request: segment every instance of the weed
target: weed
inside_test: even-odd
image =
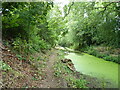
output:
[[[16,57],[20,60],[25,60],[27,59],[22,56],[17,54]]]
[[[35,81],[39,79],[36,79],[38,78],[32,77],[32,80],[36,80]]]
[[[6,71],[11,69],[11,67],[7,64],[1,61],[0,62],[0,66],[2,70]]]
[[[55,70],[54,74],[56,77],[60,77],[64,78],[67,82],[68,83],[68,87],[77,88],[87,88],[86,85],[87,84],[85,80],[83,80],[83,78],[78,79],[76,78],[75,77],[74,71],[73,73],[69,68],[68,68],[66,64],[63,64],[60,60],[63,59],[63,54],[64,56],[63,52],[60,52],[61,55],[59,56],[59,60],[56,62],[54,66],[54,72]]]
[[[85,80],[81,79],[76,79],[72,77],[68,77],[67,80],[69,82],[69,86],[73,88],[87,88],[86,84],[87,84]]]
[[[120,58],[114,56],[110,56],[110,52],[105,53],[101,52],[103,53],[98,52],[98,50],[94,49],[96,47],[89,47],[85,49],[87,50],[85,52],[89,54],[93,55],[99,58],[102,58],[107,61],[112,61],[113,62],[120,63],[118,59]]]

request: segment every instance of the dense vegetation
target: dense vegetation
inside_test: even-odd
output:
[[[55,40],[56,40],[55,35],[56,32],[49,29],[47,20],[47,16],[46,18],[48,12],[51,8],[52,7],[52,3],[38,2],[30,2],[22,3],[24,2],[19,3],[15,2],[13,2],[2,3],[3,7],[2,23],[3,25],[2,29],[3,31],[3,40],[8,40],[8,41],[14,50],[19,51],[17,52],[21,54],[25,54],[27,55],[33,53],[34,51],[38,51],[51,48],[54,44]]]
[[[44,53],[51,50],[51,49],[56,47],[57,46],[67,47],[81,52],[85,52],[106,60],[111,61],[118,63],[120,63],[118,56],[120,52],[120,27],[119,29],[120,23],[119,25],[120,17],[120,3],[118,2],[70,2],[62,7],[61,4],[56,3],[52,2],[47,2],[43,1],[45,2],[4,2],[3,1],[1,11],[2,9],[2,33],[3,45],[11,50],[16,55],[18,59],[37,62],[37,60],[42,60],[41,58],[42,56],[37,57],[38,59],[34,56],[35,53]],[[80,79],[76,79],[68,77],[69,80],[68,80],[71,87],[82,88],[86,87],[86,83],[84,80]],[[72,72],[69,70],[64,71],[64,70],[67,66],[66,65],[65,67],[63,63],[64,69],[62,66],[61,62],[60,61],[56,64],[55,68],[61,68],[64,72],[63,73],[69,72],[68,74]],[[61,75],[61,71],[56,71],[55,74],[58,77],[60,73]],[[4,63],[5,68],[10,66]]]
[[[119,3],[117,2],[90,2],[92,3],[86,2],[73,2],[68,4],[70,5],[65,5],[63,9],[64,9],[64,13],[58,8],[60,7],[56,5],[55,4],[53,8],[53,3],[47,2],[31,2],[19,3],[15,2],[15,3],[11,2],[2,4],[3,8],[2,20],[3,28],[2,26],[3,32],[3,39],[8,40],[9,40],[14,49],[15,50],[19,51],[21,53],[25,52],[26,53],[32,53],[33,51],[37,51],[45,49],[48,49],[54,46],[58,43],[62,46],[71,47],[77,50],[80,50],[88,46],[95,45],[104,45],[106,46],[119,48],[119,45],[120,41],[118,36],[120,32],[119,29],[119,17],[120,19],[119,12]]]
[[[119,9],[118,11],[119,6],[118,3],[111,2],[109,3],[103,2],[105,3],[99,3],[95,2],[89,3],[90,2],[84,3],[80,3],[76,2],[78,3],[74,3],[69,14],[65,19],[67,23],[66,24],[68,35],[65,36],[68,37],[70,41],[67,42],[70,42],[66,44],[68,44],[75,47],[77,49],[84,48],[82,47],[93,45],[99,45],[101,44],[108,45],[116,47],[119,47],[118,42],[120,42],[120,41],[118,41],[119,27],[118,23],[119,17]],[[67,7],[67,5],[65,8],[66,11]]]
[[[119,51],[120,50],[116,51],[112,49],[119,49],[120,40],[119,37],[120,32],[119,27],[119,23],[120,17],[119,12],[120,14],[119,7],[120,7],[118,2],[90,2],[73,2],[66,5],[64,6],[64,10],[63,17],[61,17],[61,24],[60,21],[58,22],[59,26],[58,30],[61,26],[62,24],[62,31],[60,36],[61,38],[60,38],[58,44],[64,47],[68,47],[76,50],[83,51],[87,52],[93,55],[104,58],[106,60],[113,61],[119,63],[118,56],[114,57],[112,57],[116,55],[110,56],[110,54],[114,54],[118,55]],[[101,51],[97,50],[93,50],[98,46],[102,47],[103,48],[102,56],[99,52]],[[103,52],[107,51],[107,53],[105,53]],[[104,54],[106,55],[103,56],[103,54]],[[58,16],[59,15],[55,16],[58,17]],[[60,20],[60,18],[58,19]],[[54,27],[53,29],[55,29]]]

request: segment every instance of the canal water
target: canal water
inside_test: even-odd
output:
[[[116,87],[117,89],[118,85],[118,65],[120,66],[119,64],[113,62],[107,61],[104,60],[88,54],[84,53],[68,53],[68,55],[65,55],[65,58],[71,59],[77,71],[87,75],[89,75],[93,77],[96,77],[104,82],[109,82],[114,86],[112,87]]]

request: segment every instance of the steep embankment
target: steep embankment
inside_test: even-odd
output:
[[[2,50],[2,58],[3,62],[0,62],[2,65],[2,72],[0,72],[0,74],[2,77],[2,87],[13,88],[38,88],[53,88],[62,87],[61,85],[62,83],[62,79],[54,76],[54,71],[53,66],[56,61],[57,57],[57,52],[53,50],[47,52],[46,54],[40,53],[35,54],[33,60],[21,60],[16,56],[18,55],[11,52],[7,47],[3,47]],[[41,58],[38,58],[39,57]]]

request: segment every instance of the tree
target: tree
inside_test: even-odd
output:
[[[113,46],[118,47],[118,36],[119,30],[118,26],[119,12],[119,7],[118,2],[84,2],[74,2],[73,6],[71,3],[67,6],[64,7],[66,13],[67,11],[67,7],[68,9],[71,4],[72,6],[69,10],[69,14],[67,14],[66,18],[65,16],[65,20],[68,22],[64,25],[66,25],[68,32],[65,37],[67,40],[68,38],[66,37],[70,37],[69,38],[72,43],[71,45],[75,47],[73,48],[80,49],[83,47],[89,46],[92,45],[102,45],[100,44],[109,45],[115,45]],[[68,41],[67,43],[69,43]]]
[[[49,42],[49,39],[53,39],[53,37],[51,37],[55,34],[48,28],[47,15],[48,11],[52,8],[52,3],[48,2],[4,2],[3,5],[2,10],[3,8],[2,20],[3,26],[2,31],[3,29],[3,39],[8,40],[9,40],[14,49],[18,51],[19,53],[23,53],[27,55],[29,54],[27,53],[31,53],[35,51],[42,51],[40,50],[51,48],[51,46],[54,44],[51,42]]]

